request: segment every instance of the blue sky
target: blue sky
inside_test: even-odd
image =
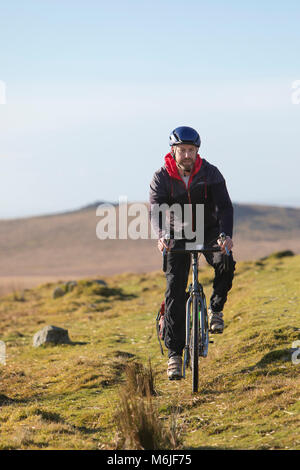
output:
[[[300,105],[292,104],[292,83],[300,78],[299,52],[300,48],[300,3],[295,1],[278,2],[264,1],[257,2],[147,1],[123,1],[11,0],[0,5],[0,80],[6,84],[6,104],[0,104],[0,219],[63,211],[79,207],[97,200],[117,201],[120,195],[127,195],[129,201],[144,201],[148,199],[149,183],[155,170],[163,164],[163,157],[168,151],[168,136],[171,130],[180,125],[190,125],[199,131],[202,141],[200,155],[218,167],[225,177],[233,202],[262,203],[300,207],[299,174],[300,141],[299,137]]]

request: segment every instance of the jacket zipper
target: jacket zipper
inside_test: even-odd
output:
[[[192,222],[192,230],[194,233],[194,221],[192,207],[191,199],[190,194],[190,190],[189,188],[191,179],[190,181],[189,179],[188,186],[186,184],[182,178],[181,179],[181,180],[185,186],[185,187],[187,191],[189,202],[191,210]],[[181,175],[180,176],[181,178]]]

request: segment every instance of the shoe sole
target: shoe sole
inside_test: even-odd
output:
[[[214,330],[209,330],[209,333],[214,334],[222,334],[224,330],[223,329],[221,330],[216,329]]]
[[[177,376],[168,377],[169,380],[180,380],[184,377],[183,376],[175,375]]]

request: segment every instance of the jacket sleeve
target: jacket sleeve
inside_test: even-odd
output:
[[[215,205],[216,210],[219,221],[220,229],[220,233],[223,232],[228,236],[232,237],[233,229],[233,206],[227,189],[225,180],[219,170],[215,167],[214,175],[212,184],[211,188],[212,192],[212,198]]]
[[[169,204],[169,194],[166,179],[166,175],[163,174],[163,168],[155,173],[152,180],[150,184],[149,203],[149,214],[151,225],[155,235],[159,238],[163,237],[165,234],[165,220],[166,212],[161,205]]]

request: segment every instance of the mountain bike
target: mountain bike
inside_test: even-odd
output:
[[[209,338],[209,332],[208,317],[206,299],[203,287],[198,278],[198,260],[199,254],[217,252],[221,251],[220,246],[206,247],[202,245],[193,250],[179,249],[170,249],[168,253],[190,253],[192,260],[192,282],[189,287],[188,292],[188,296],[186,304],[186,337],[184,351],[183,374],[183,378],[185,378],[187,369],[190,366],[192,373],[192,389],[193,393],[198,392],[199,374],[199,357],[207,358],[209,343],[214,343]],[[222,258],[226,269],[228,269],[228,258],[229,252],[226,248],[226,255]],[[163,251],[163,270],[166,271],[166,266],[167,250]],[[223,242],[226,237],[223,233],[219,237]]]

